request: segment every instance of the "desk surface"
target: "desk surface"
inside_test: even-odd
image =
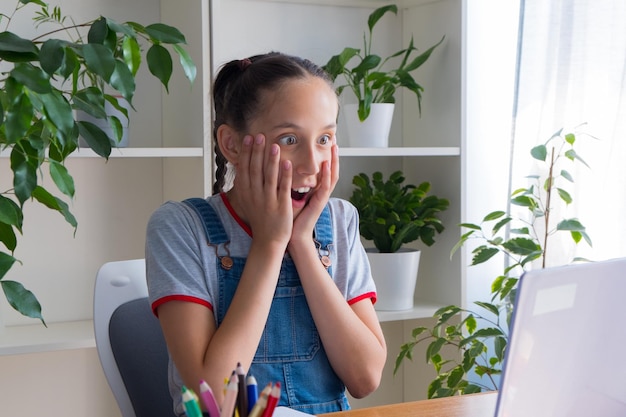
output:
[[[324,417],[438,417],[493,417],[495,411],[497,396],[496,392],[483,393],[420,401],[401,403],[347,411],[335,413],[325,414]]]

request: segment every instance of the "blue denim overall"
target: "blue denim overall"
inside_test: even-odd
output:
[[[322,344],[310,311],[295,265],[287,253],[283,260],[277,286],[267,322],[249,372],[257,379],[260,388],[275,382],[281,382],[281,397],[278,404],[312,414],[319,414],[350,409],[345,393],[345,386],[332,369]],[[234,295],[246,261],[245,258],[231,257],[228,249],[229,239],[218,216],[206,200],[199,198],[185,200],[185,203],[194,208],[203,220],[209,245],[216,247],[218,259],[216,266],[219,283],[218,308],[214,312],[219,326],[223,320]],[[326,263],[332,244],[332,228],[330,212],[327,205],[323,211],[315,226],[315,241],[321,259],[331,275],[330,262]]]

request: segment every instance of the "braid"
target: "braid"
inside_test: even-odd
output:
[[[213,195],[218,194],[221,192],[224,186],[224,180],[227,169],[226,168],[226,164],[227,160],[222,153],[216,139],[215,141],[214,150],[215,154],[215,158],[216,168],[215,174],[216,180],[213,185]]]

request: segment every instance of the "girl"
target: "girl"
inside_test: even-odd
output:
[[[214,133],[217,173],[213,197],[166,203],[152,215],[147,228],[146,260],[149,291],[153,310],[159,317],[170,355],[170,387],[177,415],[183,413],[180,399],[181,385],[197,390],[200,379],[208,381],[220,403],[223,383],[238,361],[256,377],[260,387],[270,382],[281,382],[280,404],[312,414],[318,414],[349,409],[345,388],[357,399],[368,395],[378,387],[386,358],[386,344],[373,307],[375,289],[364,250],[359,240],[357,210],[347,202],[330,196],[338,180],[339,162],[335,134],[339,102],[327,74],[310,61],[276,52],[226,63],[214,81],[213,96],[215,108]]]

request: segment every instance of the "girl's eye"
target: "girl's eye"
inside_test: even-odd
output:
[[[320,145],[325,145],[330,143],[331,142],[331,138],[330,135],[323,135],[318,141]]]
[[[278,139],[278,143],[281,145],[291,145],[297,143],[297,141],[296,137],[292,135],[287,135],[289,136],[285,136]]]

